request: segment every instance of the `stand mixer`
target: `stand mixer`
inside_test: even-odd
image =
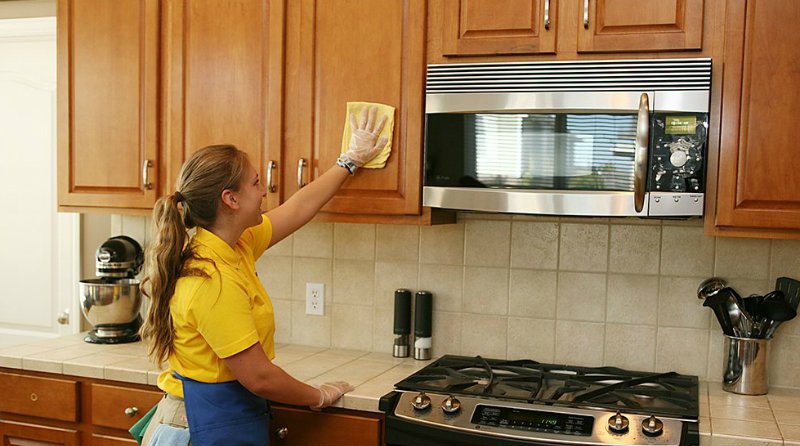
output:
[[[138,242],[128,236],[116,236],[105,241],[96,251],[96,274],[100,278],[81,280],[79,285],[81,309],[84,316],[94,327],[84,339],[87,343],[112,344],[135,342],[140,339],[138,332],[142,322],[140,314],[141,295],[139,288],[140,281],[135,278],[143,263],[143,251]]]

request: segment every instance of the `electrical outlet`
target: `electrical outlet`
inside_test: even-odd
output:
[[[306,283],[306,315],[315,315],[324,316],[324,303],[325,299],[324,288],[324,283]]]

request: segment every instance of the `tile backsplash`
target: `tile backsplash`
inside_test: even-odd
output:
[[[672,371],[697,375],[702,379],[721,381],[723,366],[723,336],[712,313],[695,297],[698,283],[712,275],[724,278],[743,295],[769,292],[778,276],[800,277],[800,241],[706,237],[700,221],[656,221],[633,219],[576,219],[474,214],[459,214],[458,224],[428,227],[357,224],[311,223],[271,249],[257,262],[258,273],[274,303],[277,324],[276,341],[340,348],[391,352],[394,289],[428,290],[434,294],[433,356],[448,353],[503,358],[529,358],[539,361],[591,366],[608,365],[648,371]],[[784,323],[771,343],[770,384],[800,388],[800,321]],[[325,316],[306,316],[304,298],[306,282],[325,283]],[[112,219],[120,231],[140,233],[145,225],[141,216]]]

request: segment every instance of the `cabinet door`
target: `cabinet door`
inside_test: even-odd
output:
[[[553,53],[556,48],[556,31],[553,25],[557,4],[557,0],[506,0],[499,4],[496,0],[445,0],[443,15],[443,44],[445,56]]]
[[[91,206],[111,208],[151,208],[156,198],[158,189],[159,151],[157,131],[159,20],[159,2],[155,0],[59,0],[57,5],[58,49],[58,200],[60,206]]]
[[[297,0],[287,4],[285,141],[288,157],[287,168],[296,168],[304,159],[309,165],[299,176],[304,184],[334,166],[340,151],[348,101],[362,101],[388,104],[396,108],[392,153],[384,169],[363,169],[350,179],[323,210],[336,213],[418,215],[420,211],[420,197],[423,117],[425,24],[426,0],[382,0],[378,8],[372,0]],[[286,185],[290,192],[297,191],[299,181],[296,177]]]
[[[797,50],[800,46],[800,34],[792,32],[787,33],[776,30],[793,28],[800,20],[800,2],[793,0],[728,0],[725,27],[725,61],[723,77],[722,112],[716,218],[716,226],[745,228],[800,229],[800,158],[797,154],[797,99],[800,95],[800,60],[797,56]]]
[[[373,418],[355,415],[336,413],[319,413],[295,408],[279,407],[272,406],[273,417],[271,424],[271,445],[280,446],[304,446],[308,445],[325,446],[355,445],[360,446],[376,446],[381,444],[381,419],[377,416]]]
[[[704,0],[575,0],[581,2],[578,20],[578,52],[626,52],[649,51],[676,51],[701,49],[703,25]]]
[[[69,429],[65,429],[42,426],[38,425],[0,420],[0,445],[7,446],[79,446],[79,435],[77,431]]]
[[[198,1],[176,0],[165,3],[165,15],[168,26],[164,59],[165,83],[165,139],[170,147],[168,184],[173,188],[181,165],[192,153],[208,145],[231,144],[248,153],[251,163],[265,177],[268,161],[277,163],[277,171],[273,171],[273,187],[268,194],[268,206],[276,206],[283,191],[277,176],[285,170],[280,161],[281,146],[282,80],[283,1],[241,0],[208,0]]]

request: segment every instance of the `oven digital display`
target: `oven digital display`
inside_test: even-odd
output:
[[[670,135],[692,135],[696,133],[697,121],[697,116],[666,116],[665,123],[665,134]]]
[[[471,420],[472,424],[528,431],[581,436],[592,436],[594,418],[589,416],[530,410],[482,405],[478,405]]]

